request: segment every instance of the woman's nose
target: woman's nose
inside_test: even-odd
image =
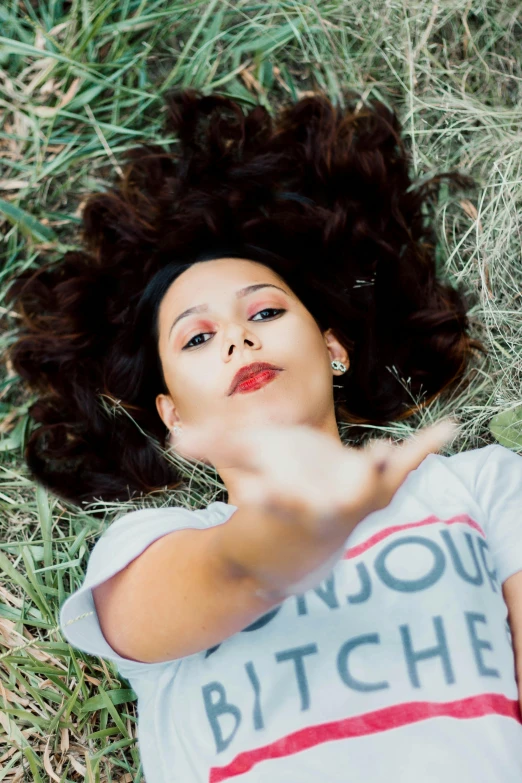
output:
[[[242,351],[246,347],[250,349],[255,349],[260,347],[260,340],[256,335],[243,325],[237,324],[230,324],[226,330],[224,337],[222,351],[225,359],[234,354],[234,351]]]

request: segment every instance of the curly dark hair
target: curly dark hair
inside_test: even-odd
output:
[[[157,351],[157,314],[161,298],[174,278],[196,261],[219,255],[242,257],[266,264],[286,281],[323,329],[331,328],[350,354],[350,371],[335,379],[342,387],[335,400],[337,418],[347,422],[384,424],[410,415],[445,390],[462,381],[474,349],[487,353],[483,344],[469,337],[465,294],[437,280],[434,229],[427,222],[428,207],[435,204],[443,177],[462,188],[475,184],[473,180],[456,172],[443,173],[415,187],[409,178],[409,159],[396,113],[379,101],[365,102],[350,92],[344,109],[319,93],[279,108],[276,120],[259,104],[245,114],[239,104],[226,96],[185,89],[166,96],[166,129],[179,137],[166,148],[145,142],[127,153],[123,178],[114,188],[89,196],[83,211],[82,251],[69,251],[60,260],[23,273],[11,281],[7,299],[21,316],[20,330],[9,352],[14,369],[38,397],[29,412],[37,424],[26,443],[25,459],[34,479],[72,503],[127,500],[138,494],[181,485],[180,474],[162,452],[167,432],[154,404],[157,393],[167,392]],[[130,416],[111,417],[102,401],[113,398]],[[409,391],[390,369],[410,382]],[[413,407],[411,398],[426,397]]]

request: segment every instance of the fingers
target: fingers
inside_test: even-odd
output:
[[[458,426],[455,420],[451,419],[446,419],[424,428],[410,437],[400,445],[399,449],[406,454],[411,454],[413,460],[416,456],[421,460],[428,454],[439,450],[449,441],[453,438],[457,431]]]
[[[229,431],[218,423],[210,423],[199,429],[184,427],[183,433],[176,441],[175,448],[183,457],[209,462],[219,468],[234,467],[244,472],[268,474],[281,449],[281,438],[300,438],[305,447],[310,433],[303,432],[303,427],[298,427],[296,432],[280,432],[281,428],[268,426],[262,429],[251,428]],[[390,440],[374,440],[364,449],[377,479],[382,479],[382,490],[394,493],[412,470],[416,469],[429,453],[436,452],[453,437],[456,431],[456,421],[447,419],[424,428],[398,445],[393,444]],[[360,450],[353,453],[345,453],[350,461],[350,472],[352,479],[355,471],[362,470],[361,479],[367,481],[363,476],[366,471]],[[260,492],[259,485],[253,483],[249,488],[250,502],[254,500],[255,491]],[[268,484],[275,480],[273,476]]]
[[[437,452],[449,441],[453,438],[457,430],[457,423],[449,418],[432,425],[426,427],[397,446],[388,447],[385,443],[380,449],[376,447],[372,449],[372,455],[376,471],[395,482],[401,483],[411,471],[416,469],[430,453]]]

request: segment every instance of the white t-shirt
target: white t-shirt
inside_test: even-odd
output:
[[[447,457],[432,453],[407,478],[388,507],[368,515],[347,538],[344,551],[322,583],[289,598],[250,625],[213,648],[180,659],[152,664],[131,661],[116,654],[102,635],[90,589],[117,573],[159,537],[181,528],[203,528],[226,523],[237,507],[217,501],[196,512],[177,507],[134,511],[118,518],[98,541],[91,553],[84,583],[62,606],[60,620],[64,635],[76,648],[113,660],[138,695],[138,742],[147,783],[297,783],[368,781],[375,783],[519,783],[522,779],[522,724],[519,710],[513,648],[501,584],[522,567],[522,457],[502,446],[492,445]]]

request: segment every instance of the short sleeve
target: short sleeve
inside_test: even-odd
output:
[[[493,561],[497,570],[497,575],[501,584],[512,575],[522,569],[522,456],[503,446],[494,444],[480,450],[488,453],[476,475],[475,496],[485,516],[488,543]]]
[[[116,574],[142,553],[148,546],[161,537],[177,530],[189,528],[204,528],[225,522],[230,514],[222,511],[227,505],[216,502],[213,506],[222,512],[193,511],[179,507],[137,510],[126,514],[114,521],[99,539],[91,551],[83,583],[80,588],[65,600],[60,611],[60,628],[67,641],[73,646],[87,653],[116,661],[119,672],[126,678],[154,667],[164,666],[170,662],[149,663],[141,662],[121,656],[110,646],[103,634],[97,614],[91,589]]]

